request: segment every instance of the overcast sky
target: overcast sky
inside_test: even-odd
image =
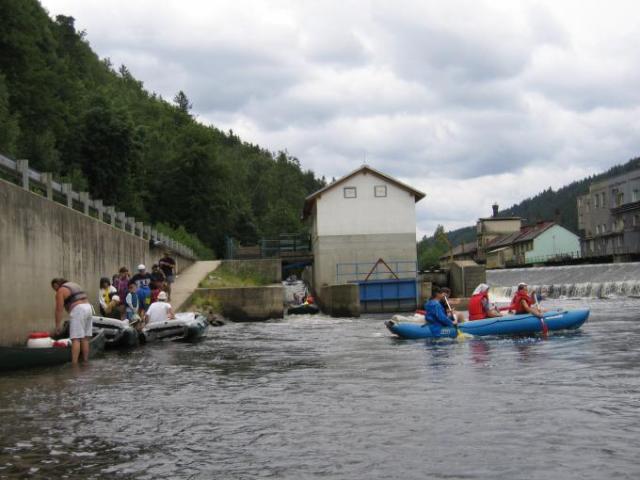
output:
[[[474,223],[477,217],[489,214],[494,200],[505,208],[550,186],[555,188],[640,155],[640,3],[617,1],[387,1],[273,1],[42,0],[52,16],[60,13],[75,17],[78,29],[86,29],[89,42],[101,57],[110,57],[114,65],[124,64],[149,89],[171,99],[181,88],[188,94],[200,121],[236,131],[242,138],[274,151],[286,149],[319,176],[339,177],[365,162],[428,193],[417,206],[418,235],[431,234],[439,222],[448,230]]]

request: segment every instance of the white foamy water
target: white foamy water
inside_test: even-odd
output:
[[[487,281],[492,287],[493,298],[497,301],[508,300],[513,296],[517,283],[524,282],[529,284],[531,289],[545,297],[556,298],[586,298],[635,297],[640,295],[640,262],[627,263],[588,265],[579,265],[552,267],[542,267],[493,270],[487,271]]]

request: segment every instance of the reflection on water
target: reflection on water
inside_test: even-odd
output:
[[[477,338],[431,342],[398,340],[386,333],[381,317],[341,320],[319,317],[298,317],[279,322],[228,325],[212,331],[209,339],[195,345],[168,343],[108,355],[76,371],[69,367],[22,372],[0,376],[0,478],[181,478],[330,478],[371,479],[404,478],[577,479],[638,478],[640,467],[636,457],[638,449],[640,395],[638,300],[590,300],[591,318],[581,331],[555,334],[546,338]],[[578,301],[556,301],[548,306],[575,307]]]

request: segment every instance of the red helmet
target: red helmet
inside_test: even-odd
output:
[[[314,299],[313,296],[310,295],[306,297],[306,301],[308,304],[312,304],[314,303]]]

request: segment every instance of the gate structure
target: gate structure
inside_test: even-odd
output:
[[[342,263],[336,264],[336,283],[357,283],[359,287],[360,308],[362,312],[374,313],[385,312],[411,311],[417,309],[419,290],[417,284],[417,263],[413,261],[386,261],[380,259],[376,262]]]

